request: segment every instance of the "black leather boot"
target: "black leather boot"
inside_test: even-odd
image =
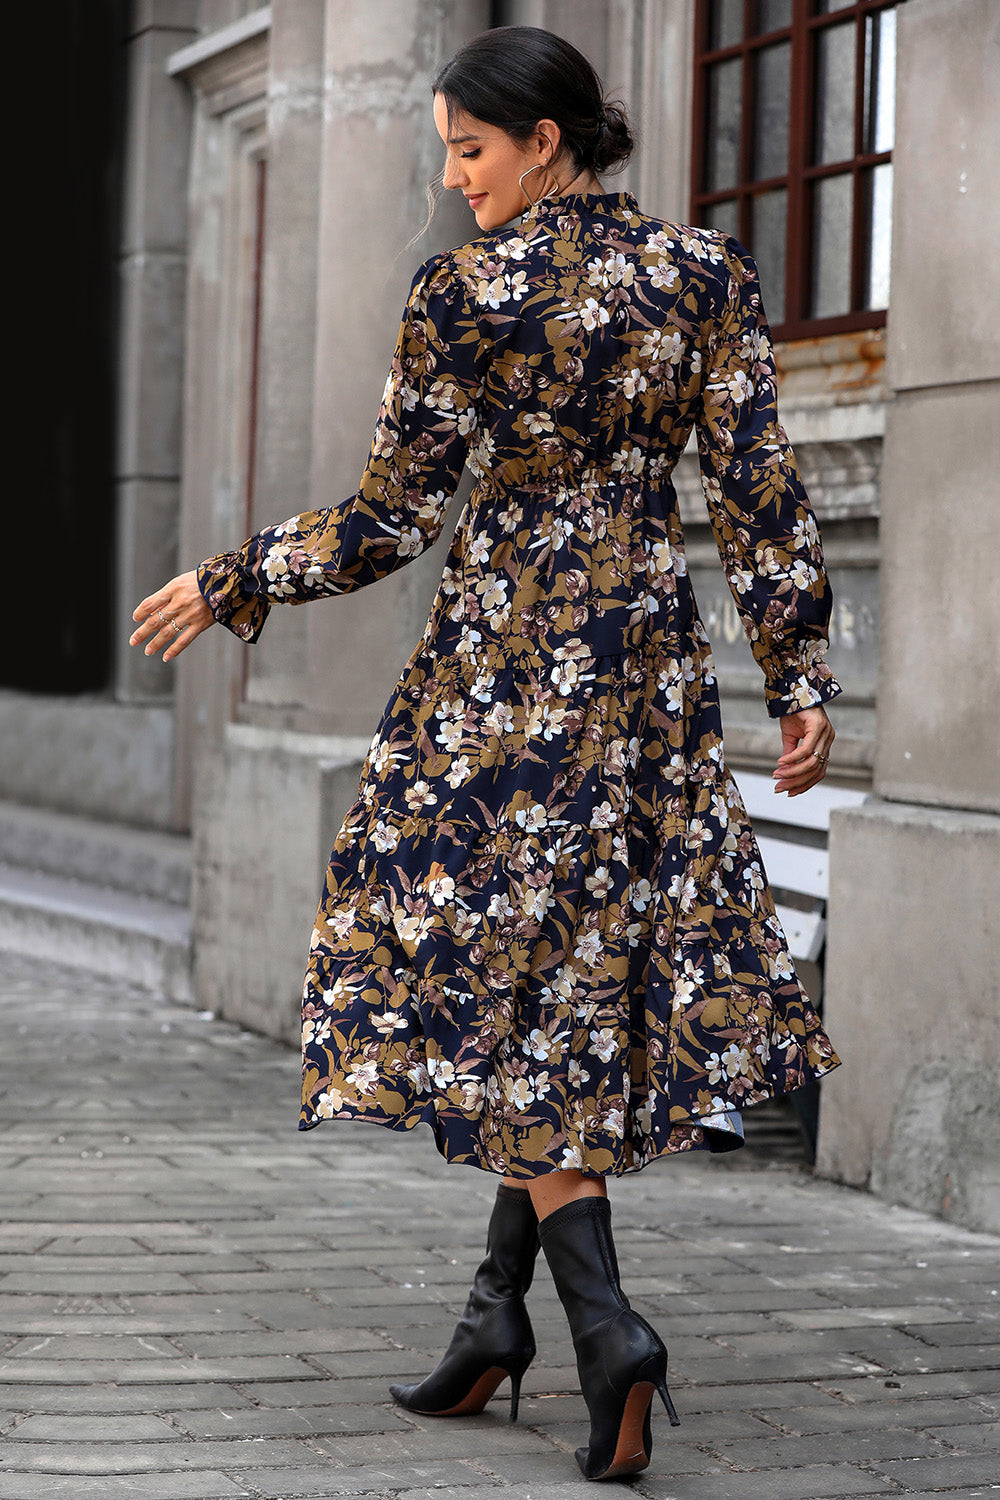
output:
[[[581,1387],[591,1419],[590,1447],[578,1449],[575,1457],[587,1479],[610,1479],[638,1473],[649,1465],[652,1448],[650,1410],[653,1393],[660,1393],[673,1426],[679,1423],[666,1383],[667,1350],[649,1323],[632,1310],[620,1287],[618,1264],[611,1232],[610,1205],[604,1198],[588,1197],[571,1202],[544,1218],[539,1227],[542,1246],[572,1332]]]
[[[517,1419],[521,1380],[535,1353],[535,1343],[524,1300],[533,1276],[538,1247],[538,1222],[528,1191],[499,1186],[488,1230],[486,1257],[476,1273],[466,1307],[442,1361],[420,1384],[390,1386],[393,1398],[408,1410],[425,1415],[454,1416],[479,1414],[505,1377],[511,1380],[510,1421]]]

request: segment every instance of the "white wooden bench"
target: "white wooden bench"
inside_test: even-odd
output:
[[[829,884],[828,834],[831,811],[838,808],[858,806],[869,798],[866,792],[822,784],[793,799],[775,794],[770,776],[736,771],[736,777],[757,838],[778,915],[802,981],[816,1008],[822,1006],[823,964]],[[797,1120],[809,1162],[815,1162],[819,1111],[819,1085],[813,1081],[787,1096]]]
[[[802,963],[820,964],[826,933],[826,908],[829,891],[829,868],[828,841],[830,814],[835,808],[859,806],[869,798],[866,792],[822,784],[793,799],[774,793],[772,780],[763,774],[734,772],[754,829],[769,881],[774,892],[777,912],[787,938],[793,960]],[[788,902],[789,896],[803,905]]]

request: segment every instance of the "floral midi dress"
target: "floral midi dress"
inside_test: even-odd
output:
[[[413,280],[361,488],[345,503],[299,515],[200,565],[198,582],[218,622],[255,641],[271,607],[354,591],[405,564],[436,540],[464,465],[477,483],[455,532],[428,623],[386,707],[329,864],[304,984],[302,1129],[345,1117],[404,1129],[426,1121],[446,1159],[521,1178],[560,1167],[620,1175],[664,1154],[725,1143],[742,1106],[799,1087],[839,1062],[796,978],[741,797],[725,763],[713,660],[688,579],[672,471],[694,428],[717,546],[775,717],[828,700],[841,690],[823,660],[830,603],[818,530],[775,410],[775,369],[753,261],[739,243],[717,232],[671,225],[643,216],[630,194],[568,196],[535,205],[518,224],[428,260]]]

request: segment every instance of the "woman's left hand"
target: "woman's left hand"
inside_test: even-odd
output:
[[[192,570],[174,578],[161,589],[141,602],[132,614],[138,626],[128,641],[130,645],[143,645],[147,656],[163,649],[163,661],[169,661],[181,653],[197,636],[214,623],[214,618],[198,587],[196,572]]]
[[[835,731],[823,707],[818,705],[800,710],[781,719],[783,752],[777,762],[774,776],[776,792],[786,792],[790,797],[800,795],[825,777],[830,752],[835,736]]]

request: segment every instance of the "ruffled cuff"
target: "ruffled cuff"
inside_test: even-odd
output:
[[[227,628],[241,640],[252,643],[257,641],[269,614],[270,605],[257,595],[248,594],[244,590],[239,568],[238,555],[234,550],[205,560],[197,568],[196,575],[198,586],[216,621]]]
[[[822,704],[838,696],[843,689],[824,660],[818,658],[807,665],[796,659],[778,678],[766,682],[765,699],[769,717],[776,718],[787,716],[802,709]]]

